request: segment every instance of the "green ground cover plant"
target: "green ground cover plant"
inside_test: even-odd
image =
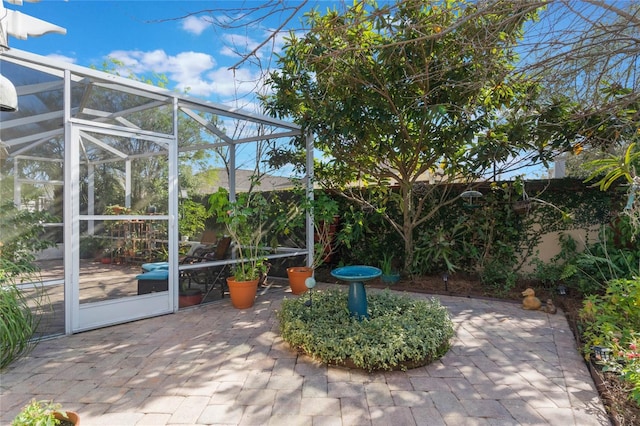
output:
[[[350,365],[369,371],[405,369],[409,366],[425,365],[441,357],[448,351],[454,331],[448,312],[437,300],[419,300],[385,291],[368,295],[368,311],[371,318],[360,321],[350,316],[347,304],[347,293],[339,288],[313,292],[311,306],[307,306],[309,298],[305,296],[284,300],[278,314],[282,338],[293,347],[327,364]]]

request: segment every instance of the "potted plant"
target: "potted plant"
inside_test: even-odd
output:
[[[309,200],[305,205],[307,211],[312,211],[314,220],[314,256],[311,266],[301,266],[288,268],[287,273],[291,290],[294,295],[298,295],[304,293],[307,289],[305,283],[306,279],[313,276],[316,269],[324,263],[330,261],[335,249],[335,241],[339,219],[338,212],[338,203],[322,191],[317,193],[313,200]]]
[[[233,267],[232,276],[227,278],[227,283],[232,304],[235,308],[244,309],[253,306],[257,292],[259,282],[264,279],[268,270],[268,264],[264,258],[265,248],[263,241],[266,233],[261,212],[267,210],[267,201],[259,192],[252,192],[240,194],[235,202],[229,202],[227,191],[222,188],[216,193],[212,194],[209,200],[210,210],[216,217],[219,223],[223,223],[226,227],[228,235],[232,238],[234,249],[239,260]]]
[[[76,426],[80,425],[79,415],[74,411],[61,410],[61,405],[48,401],[37,401],[34,399],[22,409],[20,413],[16,416],[12,422],[12,426],[52,426],[56,425],[65,426]]]
[[[381,270],[382,270],[381,281],[386,284],[393,284],[397,283],[400,279],[400,275],[398,271],[393,266],[393,257],[395,256],[385,253],[384,252],[383,258],[380,264]]]
[[[179,296],[179,308],[189,307],[190,306],[199,305],[202,301],[204,297],[202,290],[198,288],[189,288],[185,285],[186,280],[183,280],[180,285]]]

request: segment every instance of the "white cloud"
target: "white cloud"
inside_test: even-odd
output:
[[[189,16],[182,21],[182,29],[191,34],[199,35],[205,30],[211,26],[208,18],[204,17]]]
[[[48,54],[47,57],[55,60],[73,64],[77,63],[77,59],[68,56],[57,54]]]
[[[250,37],[245,35],[233,34],[225,34],[221,37],[225,43],[221,49],[220,53],[227,56],[238,58],[240,53],[240,55],[248,53],[257,47],[259,43]],[[265,55],[264,48],[257,51],[256,54],[260,57]]]
[[[169,55],[163,50],[155,50],[153,51],[113,51],[108,56],[123,62],[125,70],[121,73],[126,76],[130,71],[140,76],[148,73],[165,74],[179,91],[188,91],[188,94],[212,100],[216,102],[232,103],[237,99],[242,99],[245,103],[254,102],[252,94],[263,89],[263,80],[259,72],[253,72],[248,69],[230,70],[225,67],[218,67],[214,57],[208,54],[190,51],[178,53],[177,55]]]

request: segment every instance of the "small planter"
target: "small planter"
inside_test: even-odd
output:
[[[259,279],[251,281],[235,281],[235,277],[230,277],[226,279],[229,290],[230,298],[233,306],[238,309],[246,309],[252,307],[255,301],[255,296],[256,298]]]
[[[531,210],[532,208],[532,204],[530,200],[522,200],[515,202],[513,205],[513,209],[516,214],[520,215],[524,215],[528,214]]]
[[[188,289],[180,291],[179,297],[179,308],[189,307],[190,306],[199,305],[202,301],[204,297],[202,291],[198,289]]]
[[[305,284],[306,279],[313,276],[314,268],[306,267],[292,267],[287,269],[287,273],[291,290],[294,295],[298,295],[302,294],[308,290]]]
[[[380,278],[383,283],[389,285],[396,284],[400,279],[400,274],[398,273],[390,273],[388,274],[382,274]]]
[[[62,426],[76,426],[80,425],[79,415],[75,412],[61,409],[61,405],[52,401],[44,401],[46,400],[36,401],[34,398],[29,404],[25,405],[17,416],[12,421],[11,425],[45,425],[58,424]]]
[[[61,412],[56,411],[53,416],[60,421],[59,426],[79,426],[80,422],[79,415],[75,412],[71,411],[67,411]]]

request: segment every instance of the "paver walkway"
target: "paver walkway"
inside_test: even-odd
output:
[[[176,424],[289,425],[578,425],[582,426],[610,424],[588,371],[576,349],[575,341],[564,316],[522,310],[518,304],[477,299],[437,296],[449,308],[457,331],[451,349],[442,359],[430,365],[405,372],[384,372],[372,373],[325,366],[294,352],[280,339],[275,313],[283,297],[296,297],[274,287],[265,295],[259,297],[253,309],[234,310],[228,299],[174,314],[43,341],[28,357],[17,362],[0,376],[0,422],[5,426],[30,399],[51,399],[80,414],[82,426],[169,425]],[[415,293],[414,297],[432,297]]]

